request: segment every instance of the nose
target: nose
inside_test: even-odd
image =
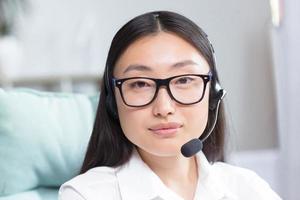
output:
[[[156,116],[162,117],[166,117],[169,115],[173,114],[175,111],[175,101],[170,97],[166,88],[160,88],[156,97],[156,98],[153,103],[153,114]]]

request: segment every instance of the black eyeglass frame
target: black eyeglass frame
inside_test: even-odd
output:
[[[148,105],[152,103],[156,98],[160,87],[165,86],[169,95],[171,99],[180,104],[185,105],[190,105],[195,104],[199,102],[203,99],[204,95],[207,85],[208,82],[212,80],[212,73],[210,70],[207,75],[201,74],[185,74],[174,76],[164,79],[160,79],[145,77],[133,77],[121,79],[112,78],[112,80],[113,86],[118,88],[120,92],[121,96],[122,99],[125,104],[126,105],[130,107],[143,107]],[[182,76],[196,76],[201,77],[204,83],[203,92],[202,90],[202,95],[199,100],[196,101],[191,103],[183,103],[177,100],[173,95],[170,89],[169,83],[175,78],[181,77]],[[122,88],[122,84],[127,80],[134,79],[138,79],[136,78],[141,78],[151,80],[155,82],[156,86],[156,88],[155,93],[153,97],[148,103],[141,105],[135,106],[137,105],[131,105],[126,102],[123,95]]]

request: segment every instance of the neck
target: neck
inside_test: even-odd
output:
[[[166,157],[158,156],[151,154],[139,149],[138,151],[140,155],[143,160],[152,170],[156,174],[157,174],[164,184],[168,187],[181,187],[182,185],[187,186],[195,186],[197,182],[198,178],[197,164],[195,156],[190,158],[186,158],[181,155],[172,156]]]

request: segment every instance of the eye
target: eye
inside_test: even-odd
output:
[[[151,87],[151,85],[145,81],[139,80],[135,81],[130,83],[130,88],[135,89],[140,89],[144,88]]]
[[[176,84],[187,84],[191,83],[194,79],[194,78],[187,76],[183,77],[181,77],[176,80],[175,83]]]

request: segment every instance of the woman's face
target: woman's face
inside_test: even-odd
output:
[[[120,122],[122,129],[127,138],[141,150],[156,156],[178,156],[182,145],[192,139],[197,138],[201,135],[206,126],[208,115],[209,89],[209,83],[201,102],[191,105],[182,105],[171,99],[165,87],[161,87],[158,92],[157,96],[153,102],[146,106],[137,108],[125,105],[121,97],[119,90],[115,87],[115,92],[116,100]],[[171,33],[161,32],[155,35],[146,36],[132,43],[120,57],[117,62],[114,71],[114,77],[118,79],[133,77],[146,77],[163,79],[173,76],[185,74],[208,74],[209,70],[208,64],[197,49],[181,38]]]

